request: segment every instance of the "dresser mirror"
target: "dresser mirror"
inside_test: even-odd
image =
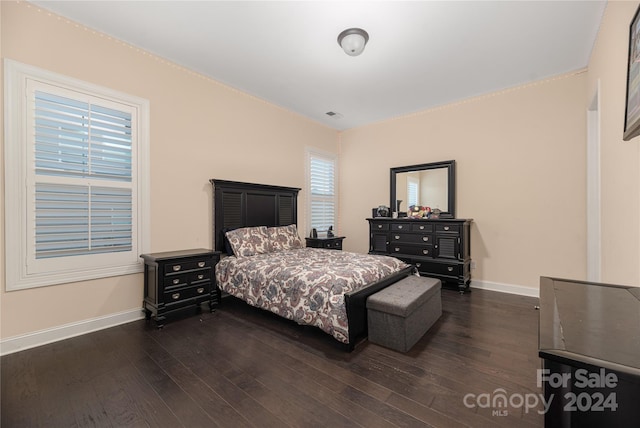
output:
[[[408,210],[411,205],[429,206],[432,210],[437,209],[441,211],[440,218],[455,218],[455,160],[437,162],[390,168],[390,206],[393,211],[397,211],[400,216]]]

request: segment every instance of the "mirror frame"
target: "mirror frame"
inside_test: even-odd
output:
[[[396,174],[400,173],[436,169],[443,168],[447,168],[448,184],[448,211],[441,212],[439,218],[455,218],[455,204],[456,194],[455,171],[455,160],[448,160],[450,161],[445,161],[421,164],[409,166],[390,168],[390,205],[391,211],[393,211],[396,203]]]

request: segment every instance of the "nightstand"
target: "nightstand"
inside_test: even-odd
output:
[[[215,266],[220,258],[220,252],[203,249],[187,250],[146,254],[140,256],[145,261],[144,272],[144,298],[143,305],[147,321],[153,316],[158,328],[162,328],[167,315],[191,307],[199,309],[202,302],[209,301],[209,311],[213,312],[220,299],[220,294],[215,285]]]
[[[319,248],[342,250],[342,242],[345,237],[331,237],[329,238],[306,238],[306,247]]]

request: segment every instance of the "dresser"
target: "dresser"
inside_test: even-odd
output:
[[[139,257],[144,258],[144,296],[143,307],[148,320],[153,315],[158,328],[162,328],[166,319],[169,314],[191,308],[200,310],[200,303],[207,302],[212,313],[220,300],[220,294],[215,284],[215,267],[220,257],[220,252],[203,249],[188,250],[143,254]]]
[[[317,248],[333,249],[338,250],[342,250],[342,242],[345,237],[334,237],[312,238],[306,238],[306,247]]]
[[[393,256],[416,266],[421,275],[440,279],[447,286],[455,286],[462,293],[468,289],[471,277],[470,232],[471,219],[426,219],[390,218],[368,218],[370,232],[369,249],[369,254],[381,254]]]

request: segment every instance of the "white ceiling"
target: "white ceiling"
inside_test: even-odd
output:
[[[126,1],[31,1],[39,6],[122,40],[238,89],[339,130],[348,129],[495,91],[586,67],[607,1],[280,1]],[[369,33],[370,39],[363,54],[357,57],[346,56],[337,43],[337,36],[343,29],[360,26]],[[331,118],[325,114],[331,110],[343,116]]]

